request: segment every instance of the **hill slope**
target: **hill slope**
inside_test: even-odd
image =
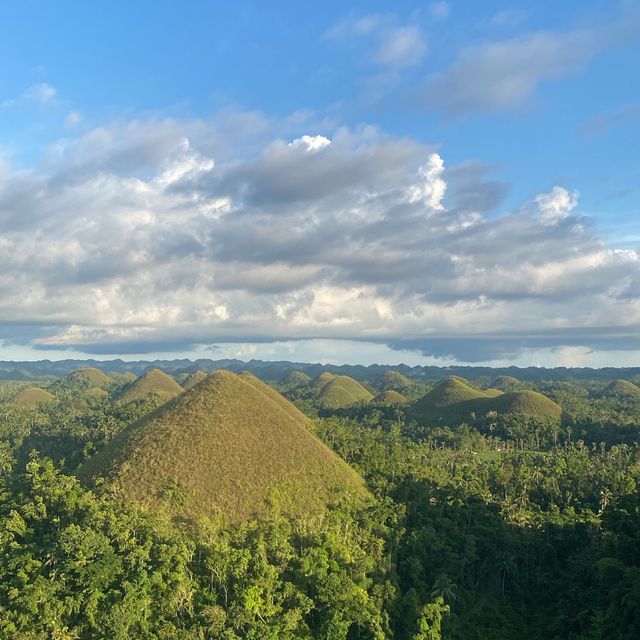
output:
[[[147,399],[153,396],[157,398],[159,402],[165,402],[182,393],[183,389],[175,380],[165,373],[158,369],[151,369],[125,387],[119,399],[120,404],[124,404],[133,401]]]
[[[201,370],[195,372],[190,374],[186,377],[182,383],[183,389],[189,389],[195,386],[207,378],[207,373]]]
[[[309,384],[312,379],[310,376],[300,371],[295,370],[288,373],[279,381],[280,387],[283,391],[287,391]]]
[[[396,371],[386,371],[372,382],[372,386],[377,390],[381,392],[388,391],[395,391],[401,394],[405,394],[411,390],[414,385],[406,376]]]
[[[491,389],[484,392],[471,387],[463,378],[451,377],[444,380],[411,407],[410,414],[418,420],[427,423],[454,424],[478,419],[492,412],[499,414],[519,414],[542,418],[560,419],[562,412],[561,407],[542,394],[531,391],[517,391],[501,393]]]
[[[392,389],[383,391],[375,396],[371,401],[372,404],[391,405],[399,405],[406,404],[408,401],[406,397],[400,393]]]
[[[319,407],[326,409],[335,409],[346,408],[360,401],[369,402],[374,396],[358,382],[351,377],[339,375],[341,376],[335,376],[324,385],[322,387],[317,397],[316,401]]]
[[[620,396],[635,397],[640,396],[640,387],[628,381],[620,379],[611,383],[605,390],[605,395],[614,396]]]
[[[308,420],[284,398],[252,376],[239,376],[227,371],[219,371],[210,375],[207,379],[118,434],[104,449],[85,464],[79,474],[84,480],[106,475],[118,486],[126,497],[150,506],[170,502],[169,507],[173,512],[188,516],[219,511],[232,521],[240,521],[264,512],[273,501],[290,514],[307,514],[321,509],[332,500],[347,493],[365,498],[366,493],[362,480],[356,472],[307,430]],[[177,492],[182,496],[178,504],[171,503],[170,496]]]
[[[27,408],[32,408],[42,404],[50,403],[55,401],[54,396],[47,391],[37,387],[29,387],[21,391],[10,400],[10,404]]]

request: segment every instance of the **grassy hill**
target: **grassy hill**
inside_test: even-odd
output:
[[[640,397],[640,387],[628,381],[622,379],[618,379],[607,386],[604,392],[604,395],[609,396],[636,397]]]
[[[562,412],[561,407],[542,394],[532,391],[518,391],[502,393],[497,390],[480,391],[461,378],[453,376],[442,381],[410,408],[410,415],[419,421],[427,423],[454,424],[462,422],[471,422],[492,412],[499,414],[520,414],[543,418],[560,419]]]
[[[512,391],[516,389],[521,385],[521,381],[516,378],[512,376],[506,375],[499,375],[493,379],[490,383],[489,387],[495,388],[502,391]]]
[[[116,436],[108,445],[81,468],[79,475],[84,481],[105,475],[128,498],[149,506],[163,505],[174,513],[187,516],[220,512],[233,521],[241,521],[264,512],[274,503],[287,513],[307,515],[320,510],[328,503],[349,493],[361,500],[367,495],[361,477],[307,429],[308,419],[278,393],[249,374],[237,375],[227,371],[217,371],[202,382],[135,423]]]
[[[186,377],[182,383],[183,389],[189,389],[195,386],[207,378],[207,373],[200,370],[190,374]]]
[[[503,394],[505,392],[501,390],[496,388],[489,388],[483,390],[484,395],[488,396],[489,397],[496,397]]]
[[[312,378],[303,372],[295,370],[286,374],[279,382],[280,388],[284,391],[289,391],[296,388],[307,385],[311,382]]]
[[[388,391],[395,391],[403,395],[411,391],[411,390],[414,385],[406,376],[396,371],[387,371],[372,381],[372,385],[376,390],[381,392]]]
[[[358,382],[352,378],[340,375],[342,376],[335,376],[325,384],[321,388],[316,398],[317,405],[321,408],[334,410],[348,407],[359,402],[368,402],[373,399],[373,395]]]
[[[445,407],[457,403],[481,397],[486,397],[483,392],[473,387],[465,379],[455,376],[451,376],[446,378],[437,384],[424,396],[414,406],[415,411],[420,412],[422,408],[429,409],[436,407]]]
[[[158,369],[150,369],[141,376],[126,386],[120,396],[119,401],[122,405],[129,402],[141,400],[146,400],[151,397],[155,397],[159,403],[165,402],[182,393],[183,389],[174,379],[165,373]]]
[[[27,408],[32,408],[42,404],[50,403],[55,401],[55,397],[47,391],[37,387],[29,387],[21,391],[10,400],[10,404]]]
[[[405,396],[398,392],[392,389],[381,392],[374,397],[371,401],[372,404],[389,405],[398,405],[407,404],[408,400]]]
[[[64,380],[71,386],[78,388],[90,389],[93,388],[104,388],[113,383],[113,379],[108,376],[98,369],[93,367],[86,367],[73,372],[66,376]]]

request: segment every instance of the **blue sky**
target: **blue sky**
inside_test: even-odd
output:
[[[317,340],[338,340],[345,359],[366,359],[361,339],[381,358],[498,362],[511,361],[627,363],[637,348],[631,339],[640,324],[638,271],[640,176],[640,5],[636,2],[451,2],[260,3],[256,2],[36,2],[4,3],[0,9],[0,207],[0,251],[6,251],[5,274],[29,280],[32,291],[3,316],[4,357],[64,357],[71,353],[133,356],[142,353],[201,353],[213,344],[268,356],[292,351],[295,359],[318,358]],[[425,228],[422,248],[400,235],[387,243],[377,234],[400,208],[408,226],[415,197],[411,182],[418,174],[427,180],[421,203],[451,219]],[[514,272],[506,253],[489,264],[483,250],[452,234],[479,224],[479,237],[517,245],[514,255],[530,244],[537,247],[521,277],[498,288],[492,280]],[[304,176],[292,190],[277,171],[292,171],[271,149],[298,140],[309,169],[323,176],[324,190]],[[292,237],[266,257],[254,249],[261,238],[234,243],[241,219],[253,229],[259,223]],[[437,233],[449,234],[437,245],[451,266],[451,286],[433,284],[439,270],[423,258]],[[336,247],[332,255],[296,256],[294,230]],[[476,336],[490,348],[465,353],[450,343]],[[317,231],[344,223],[344,247]],[[377,250],[391,261],[385,274],[364,259]],[[188,224],[194,233],[176,248],[157,239],[183,236]],[[199,211],[167,198],[186,190]],[[377,211],[376,227],[350,224]],[[514,333],[507,348],[499,335],[501,326]],[[326,169],[342,161],[346,174],[338,177]],[[538,331],[553,338],[520,340]],[[15,256],[32,252],[28,268]],[[410,279],[399,267],[413,259]],[[167,187],[167,171],[181,179]],[[536,206],[541,226],[530,224]],[[387,274],[398,272],[395,290]],[[474,324],[474,308],[486,319]],[[115,259],[129,270],[106,265]],[[151,300],[140,303],[142,287]],[[8,281],[5,300],[14,298]],[[209,239],[227,238],[225,247]],[[168,293],[159,283],[174,282]],[[226,246],[241,252],[229,257]]]

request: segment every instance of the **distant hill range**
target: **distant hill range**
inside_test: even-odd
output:
[[[207,373],[221,369],[237,372],[248,371],[265,381],[280,382],[289,372],[298,371],[314,379],[324,372],[348,376],[360,382],[366,381],[372,384],[387,372],[396,372],[411,381],[434,382],[450,376],[458,376],[468,379],[486,378],[489,383],[500,376],[511,377],[523,382],[545,380],[569,381],[574,380],[598,380],[611,382],[622,379],[640,382],[640,367],[630,368],[543,368],[535,367],[523,368],[511,367],[501,368],[479,367],[448,367],[393,365],[324,365],[316,363],[301,363],[285,361],[268,362],[257,360],[244,361],[232,359],[217,360],[201,359],[194,361],[186,359],[143,361],[124,361],[120,359],[106,361],[73,359],[57,361],[44,360],[35,362],[7,361],[0,362],[0,379],[24,381],[63,377],[76,370],[88,367],[96,368],[109,375],[129,372],[138,376],[150,369],[156,368],[165,371],[178,379],[181,374],[190,374],[200,370]],[[497,384],[487,384],[493,387],[504,388]],[[391,388],[402,393],[399,388]]]
[[[347,497],[351,500],[365,500],[368,494],[359,475],[310,432],[308,418],[276,391],[248,373],[238,375],[228,371],[218,371],[141,419],[120,433],[80,469],[78,476],[88,483],[99,477],[106,477],[110,485],[126,497],[147,506],[165,508],[172,514],[188,517],[219,513],[233,521],[241,521],[272,509],[294,515],[308,515],[322,510],[331,502]]]

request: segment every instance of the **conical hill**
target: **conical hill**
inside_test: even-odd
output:
[[[183,389],[171,376],[158,369],[151,369],[125,387],[118,401],[123,404],[134,401],[147,399],[154,396],[160,402],[165,402],[182,393]]]
[[[199,370],[190,374],[186,377],[182,383],[183,389],[189,389],[195,386],[207,378],[207,373],[201,370]]]
[[[119,488],[125,497],[149,506],[165,505],[171,512],[186,516],[220,512],[232,521],[241,521],[264,512],[271,506],[293,515],[319,511],[333,500],[348,494],[362,498],[367,495],[361,477],[308,430],[308,419],[279,394],[250,374],[237,375],[227,371],[217,371],[197,385],[127,428],[81,468],[79,474],[84,480],[105,476]]]
[[[23,389],[10,400],[10,404],[27,408],[33,408],[42,404],[47,404],[55,401],[54,396],[46,390],[36,387],[28,387],[30,388]]]
[[[609,396],[615,396],[638,397],[640,396],[640,387],[626,380],[618,379],[611,383],[605,390],[605,394]]]

